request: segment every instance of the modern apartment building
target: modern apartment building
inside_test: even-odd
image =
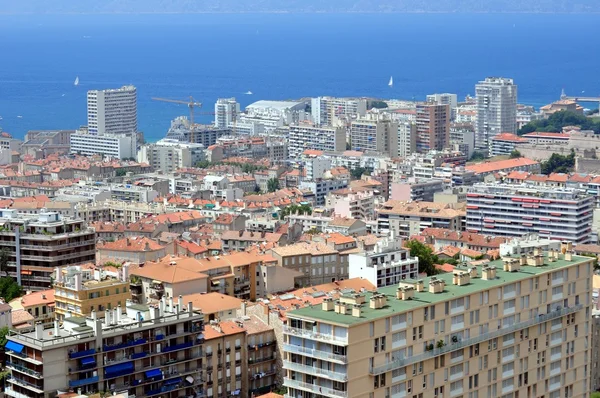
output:
[[[138,129],[137,118],[137,91],[134,86],[130,85],[116,89],[96,90],[87,91],[87,110],[88,130],[90,134],[107,134],[137,133]]]
[[[108,157],[117,159],[130,158],[135,158],[137,153],[137,133],[107,134],[94,134],[87,132],[77,132],[71,135],[70,140],[70,153],[90,156],[98,154]]]
[[[295,244],[271,249],[271,254],[277,261],[279,266],[291,269],[302,273],[303,277],[297,278],[297,282],[302,286],[310,286],[348,278],[348,256],[340,256],[339,252],[326,244],[318,242],[300,242]]]
[[[531,185],[483,184],[474,184],[471,191],[467,195],[467,210],[466,227],[467,231],[507,237],[520,237],[528,233],[537,233],[541,238],[546,238],[569,241],[576,243],[590,243],[593,212],[595,201],[594,197],[576,189],[544,187],[538,187]]]
[[[3,226],[0,230],[0,249],[6,249],[9,254],[8,272],[19,284],[28,290],[44,290],[52,287],[52,275],[55,267],[95,262],[95,251],[96,243],[94,230],[86,225],[84,221],[75,219],[67,219],[55,212],[44,212],[31,216],[19,214],[13,209],[0,209],[0,222]]]
[[[456,148],[462,152],[470,159],[475,149],[475,132],[474,127],[472,123],[451,123],[450,126],[449,139],[449,143],[452,148]]]
[[[349,188],[346,188],[330,192],[326,197],[325,209],[331,209],[336,216],[346,218],[362,220],[373,219],[374,215],[375,197],[372,190],[365,190]]]
[[[329,296],[318,306],[309,306],[287,312],[283,339],[286,397],[382,398],[387,397],[572,397],[583,398],[589,396],[591,347],[590,340],[592,259],[552,251],[547,254],[537,253],[492,262],[484,266],[458,267],[453,272],[417,280],[403,280],[400,285],[380,288],[375,291],[341,295],[337,300]]]
[[[311,111],[313,122],[318,125],[325,126],[332,125],[335,119],[344,117],[361,116],[365,116],[367,109],[367,100],[364,98],[346,98],[324,97],[318,97],[311,100]]]
[[[418,152],[426,152],[430,150],[441,150],[447,147],[449,142],[450,121],[451,117],[449,105],[428,104],[418,104],[416,108],[416,123],[417,135],[416,144]]]
[[[300,190],[308,190],[315,194],[315,205],[319,206],[323,206],[325,203],[325,198],[328,193],[341,189],[348,187],[348,180],[344,179],[318,179],[314,180],[303,180],[299,185]]]
[[[497,77],[489,77],[475,85],[475,89],[477,108],[477,116],[475,124],[475,144],[477,149],[486,152],[489,150],[490,139],[495,136],[501,133],[516,133],[517,92],[517,88],[512,79]]]
[[[77,390],[81,395],[102,391],[116,395],[152,397],[207,397],[204,370],[205,359],[202,345],[204,341],[203,314],[193,310],[191,302],[185,308],[182,299],[174,302],[163,300],[155,307],[129,303],[107,312],[104,319],[99,319],[95,311],[88,317],[70,317],[65,319],[61,327],[56,320],[53,328],[45,329],[40,323],[33,332],[9,335],[6,347],[10,375],[5,395],[18,398],[40,398],[54,396],[60,391]]]
[[[171,139],[162,139],[155,143],[142,146],[137,154],[137,158],[139,162],[149,164],[155,170],[159,170],[165,174],[172,173],[181,168],[193,167],[205,158],[204,146],[202,144],[186,143]]]
[[[415,122],[398,122],[398,136],[397,140],[398,146],[398,151],[397,156],[403,158],[408,157],[417,151],[417,130]]]
[[[385,237],[377,241],[372,250],[361,250],[356,253],[349,253],[349,275],[350,279],[359,277],[367,280],[377,287],[382,287],[396,285],[404,280],[413,280],[418,278],[419,268],[419,259],[416,257],[410,257],[409,251],[402,246],[403,242],[402,239],[396,239],[392,233],[390,237]]]
[[[437,93],[435,94],[427,95],[426,100],[427,103],[431,103],[441,105],[449,105],[451,113],[451,118],[454,119],[456,111],[458,105],[458,101],[457,94],[445,93],[441,94]]]
[[[221,128],[228,128],[232,122],[236,120],[238,115],[240,112],[240,106],[235,98],[219,98],[215,104],[214,111],[215,119],[214,123],[216,127]]]
[[[494,157],[492,156],[508,155],[515,150],[518,144],[527,143],[528,141],[527,139],[516,135],[511,133],[501,133],[491,138],[490,143],[489,152],[489,156]]]
[[[370,114],[351,122],[350,133],[350,142],[353,149],[359,151],[381,154],[393,157],[398,157],[398,123],[390,119],[385,115]]]
[[[346,136],[345,129],[341,127],[319,127],[306,124],[295,124],[289,126],[288,149],[290,158],[299,158],[306,149],[311,149],[325,151],[332,151],[336,152],[344,151],[346,147]]]
[[[437,228],[444,228],[452,230],[463,230],[465,214],[464,208],[464,204],[457,204],[426,202],[407,202],[390,200],[382,205],[377,211],[377,226],[379,233],[393,233],[397,236],[407,239],[414,235],[418,235],[426,228],[434,227]]]
[[[110,311],[126,304],[131,298],[130,283],[128,279],[127,265],[123,266],[117,274],[100,268],[96,268],[90,265],[90,267],[70,266],[56,269],[55,274],[54,289],[56,319],[61,322],[70,317],[81,317],[90,316],[93,310],[99,317],[104,317],[106,311]]]

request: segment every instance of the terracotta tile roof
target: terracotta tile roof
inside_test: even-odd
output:
[[[452,265],[447,263],[445,263],[441,265],[437,264],[435,266],[436,269],[442,272],[450,273],[453,272],[454,268],[456,268]]]
[[[184,303],[192,302],[195,309],[203,310],[202,311],[204,315],[208,315],[217,313],[221,311],[236,310],[241,308],[242,300],[235,297],[215,292],[213,293],[209,293],[203,294],[199,293],[182,296]]]
[[[16,326],[28,323],[33,323],[34,319],[33,315],[32,315],[27,311],[23,309],[19,309],[11,312],[11,318],[13,327],[14,326]]]
[[[548,132],[533,132],[525,134],[521,137],[530,138],[528,137],[535,138],[533,137],[546,138],[556,138],[569,139],[570,135],[570,134],[566,133]]]
[[[360,220],[357,220],[352,218],[335,217],[329,222],[328,226],[346,227],[350,227]]]
[[[315,255],[313,256],[324,255],[336,254],[339,252],[334,249],[323,243],[317,242],[301,242],[295,244],[273,248],[272,252],[282,257],[288,256],[307,255]]]
[[[483,255],[484,254],[478,251],[466,248],[464,248],[460,251],[462,255],[472,258],[473,259],[474,259]]]
[[[219,324],[220,331],[211,325],[206,326],[204,331],[205,339],[208,340],[218,338],[229,335],[232,335],[245,332],[245,328],[238,326],[237,322],[231,321],[221,321]]]
[[[569,177],[569,174],[561,173],[553,173],[548,176],[548,181],[566,183]]]
[[[460,248],[453,246],[449,245],[436,252],[436,254],[444,254],[450,257],[454,257],[456,255],[460,253]]]
[[[421,236],[426,237],[430,236],[436,239],[460,242],[466,243],[472,246],[492,248],[494,249],[499,248],[500,244],[507,242],[507,238],[501,237],[494,237],[482,235],[480,234],[456,231],[440,228],[426,228],[421,232]]]
[[[158,251],[165,248],[161,245],[155,241],[146,237],[128,237],[126,238],[120,239],[113,242],[105,242],[98,244],[98,250],[126,251],[131,252]]]
[[[185,240],[177,240],[176,243],[179,246],[185,249],[189,252],[195,255],[200,254],[207,252],[208,252],[208,248],[206,246],[200,245],[194,242],[190,242]]]
[[[269,393],[254,397],[257,398],[284,398],[284,396],[282,395],[271,392],[269,392]]]
[[[488,173],[496,171],[500,171],[509,169],[514,168],[535,165],[540,163],[532,159],[524,158],[516,158],[518,159],[513,159],[494,161],[490,161],[468,165],[464,169],[477,173]]]
[[[23,296],[15,299],[10,302],[18,302],[25,308],[35,306],[46,305],[55,303],[54,293],[54,289],[48,289],[50,290],[39,291],[30,293]]]
[[[454,208],[449,204],[434,202],[407,202],[391,200],[384,203],[378,211],[379,213],[388,214],[393,214],[417,216],[424,216],[438,218],[451,218],[463,216],[467,213],[463,204]]]
[[[323,151],[311,149],[306,149],[308,150],[304,150],[303,154],[305,155],[312,156],[321,156],[323,155]]]
[[[234,214],[224,213],[218,216],[213,222],[215,224],[228,225],[232,223],[234,219]]]
[[[263,233],[247,231],[224,231],[221,236],[221,240],[245,241],[258,242],[278,242],[282,239],[283,235],[278,233],[271,233],[269,232]]]
[[[336,232],[325,235],[325,238],[327,243],[332,243],[336,245],[346,244],[351,243],[356,243],[356,241],[353,237],[341,234],[342,233],[340,233]]]
[[[492,136],[492,141],[501,141],[520,142],[527,142],[527,139],[523,138],[511,133],[501,133],[497,135],[493,137]]]
[[[523,180],[523,181],[527,179],[531,173],[524,171],[520,171],[514,170],[516,171],[512,171],[505,177],[509,179],[519,180]]]
[[[594,244],[578,244],[574,247],[574,251],[577,253],[585,253],[600,254],[600,245]]]
[[[201,272],[202,267],[198,260],[191,257],[185,257],[181,258],[177,257],[166,256],[157,262],[146,262],[143,266],[139,266],[130,268],[130,274],[139,276],[172,284],[194,280],[206,279],[209,276]]]

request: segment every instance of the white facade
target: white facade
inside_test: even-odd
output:
[[[87,110],[88,130],[90,134],[104,134],[137,133],[138,129],[137,120],[137,91],[134,86],[130,85],[118,89],[96,90],[90,90],[87,94]]]
[[[117,134],[99,134],[81,133],[77,132],[70,136],[70,153],[86,155],[102,154],[104,156],[120,159],[136,157],[137,148],[137,133]]]
[[[315,194],[315,201],[317,206],[323,206],[325,203],[325,197],[329,192],[344,188],[348,186],[348,181],[339,179],[320,179],[318,180],[310,180],[302,181],[299,185],[299,189],[307,189]]]
[[[307,149],[312,149],[326,151],[344,151],[346,146],[346,134],[344,128],[340,127],[335,128],[331,127],[318,127],[302,124],[291,125],[289,135],[288,150],[290,158],[297,158]]]
[[[517,88],[512,79],[489,77],[477,84],[475,88],[476,93],[477,111],[475,142],[477,149],[488,150],[489,141],[493,137],[501,133],[516,133],[517,124],[516,120],[517,104]]]
[[[372,251],[362,251],[358,253],[351,253],[349,256],[349,278],[362,278],[366,279],[377,287],[381,287],[397,285],[404,280],[409,279],[418,279],[418,269],[419,261],[417,257],[410,257],[408,250],[402,248],[402,239],[395,238],[393,235],[388,238],[384,238],[378,241]]]
[[[367,109],[367,100],[363,98],[346,98],[324,97],[311,98],[311,110],[313,122],[319,125],[332,125],[335,118],[346,116],[365,116]]]
[[[417,132],[416,125],[411,122],[399,122],[397,129],[397,143],[398,148],[397,157],[405,158],[416,152],[416,144]]]
[[[535,233],[543,239],[553,239],[570,241],[576,243],[590,243],[592,232],[592,223],[594,203],[594,197],[576,189],[536,187],[532,185],[484,184],[475,184],[467,195],[466,228],[468,232],[475,232],[489,235],[509,237],[520,237],[526,234]]]
[[[305,160],[306,180],[312,180],[322,178],[326,172],[332,168],[332,164],[331,159],[322,156],[318,157],[311,156]]]
[[[181,168],[193,167],[197,163],[205,159],[204,145],[200,144],[184,143],[170,139],[163,139],[153,144],[148,144],[141,147],[137,158],[139,162],[147,163],[152,166],[154,170],[159,170],[165,173],[171,173]]]
[[[215,115],[215,126],[221,128],[225,128],[229,127],[232,122],[237,119],[238,114],[240,113],[240,106],[235,98],[222,98],[217,100],[214,111]]]

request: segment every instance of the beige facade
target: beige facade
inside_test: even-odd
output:
[[[403,397],[553,397],[588,397],[590,387],[591,281],[593,260],[553,251],[543,255],[536,250],[533,255],[500,260],[483,267],[456,268],[453,274],[444,274],[418,281],[404,281],[400,286],[381,288],[376,292],[360,293],[327,299],[318,307],[309,306],[287,313],[287,324],[284,328],[284,368],[288,370],[284,382],[288,389],[286,397],[315,396],[364,398]]]

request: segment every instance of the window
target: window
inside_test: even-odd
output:
[[[374,341],[374,351],[375,353],[379,352],[379,338],[376,338]]]
[[[504,302],[504,313],[514,313],[515,309],[515,299],[511,299]]]

